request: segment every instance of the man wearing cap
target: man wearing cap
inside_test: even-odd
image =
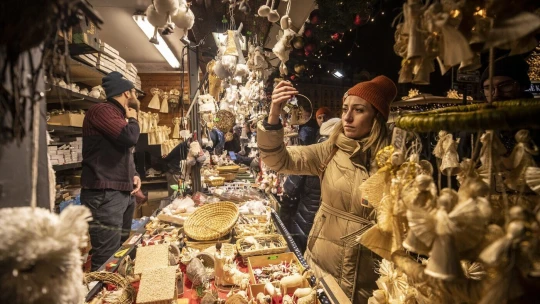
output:
[[[106,93],[107,101],[93,106],[87,111],[83,124],[83,153],[81,184],[81,203],[91,210],[93,219],[89,230],[92,248],[92,271],[96,271],[120,247],[123,240],[128,239],[134,208],[131,195],[140,189],[141,181],[135,169],[132,148],[136,145],[140,132],[136,110],[128,106],[137,100],[137,94],[133,84],[117,72],[111,72],[102,79],[102,85]]]
[[[503,101],[517,99],[524,99],[533,98],[532,94],[525,91],[531,87],[531,82],[528,74],[529,66],[522,56],[516,55],[501,58],[493,62],[493,77],[492,86],[490,89],[489,71],[489,67],[485,69],[481,77],[480,84],[483,95],[487,101],[491,97],[493,101]],[[460,132],[457,136],[460,140],[458,147],[458,152],[461,157],[471,157],[472,152],[471,141],[471,136],[475,142],[476,134],[467,132]],[[514,134],[518,131],[515,130],[511,131],[500,131],[500,137],[508,152],[512,151],[515,144]],[[532,132],[531,135],[536,144],[539,140],[537,132]]]

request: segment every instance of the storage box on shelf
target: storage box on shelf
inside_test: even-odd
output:
[[[84,114],[78,113],[66,112],[61,114],[55,115],[51,115],[47,123],[50,125],[73,126],[71,127],[82,127],[84,118]]]
[[[75,168],[80,167],[80,163],[82,162],[82,137],[77,137],[75,141],[70,142],[67,144],[60,146],[56,146],[54,145],[48,146],[48,154],[51,160],[52,166],[59,165],[78,164],[71,166],[66,166],[63,168],[58,167],[57,169],[64,169]]]
[[[82,54],[99,52],[100,41],[99,40],[99,33],[98,29],[94,23],[88,18],[84,17],[77,25],[73,26],[72,31],[72,42],[69,46],[70,54],[73,55],[78,55]]]

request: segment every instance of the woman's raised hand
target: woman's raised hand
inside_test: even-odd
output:
[[[289,81],[281,81],[274,89],[272,95],[272,99],[268,119],[268,123],[274,125],[279,123],[279,117],[281,113],[283,103],[290,99],[299,93],[292,85]]]

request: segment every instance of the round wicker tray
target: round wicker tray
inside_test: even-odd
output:
[[[221,174],[223,173],[238,172],[238,171],[240,168],[240,166],[236,165],[230,165],[228,166],[222,166],[216,167],[216,170]]]
[[[184,231],[187,236],[195,240],[204,241],[216,240],[228,234],[234,226],[239,216],[239,210],[235,203],[228,202],[220,202],[202,206],[195,211],[184,223]]]
[[[235,118],[234,114],[229,111],[223,110],[219,110],[216,114],[216,121],[215,126],[221,131],[226,133],[230,131],[233,127],[236,121],[236,116]]]

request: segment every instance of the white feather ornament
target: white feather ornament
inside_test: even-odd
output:
[[[147,19],[150,24],[154,26],[154,32],[152,37],[149,41],[155,44],[158,44],[157,35],[158,28],[162,28],[166,26],[167,24],[167,15],[161,14],[157,11],[154,5],[149,5],[147,8],[145,13],[147,17]]]
[[[195,21],[195,17],[192,11],[186,6],[182,6],[175,15],[172,16],[172,21],[177,27],[182,29],[187,30],[191,29],[193,26]]]
[[[68,206],[59,216],[45,209],[26,207],[0,209],[0,240],[0,259],[2,266],[0,270],[0,277],[2,281],[0,285],[0,303],[23,303],[27,304],[42,303],[80,303],[86,293],[83,283],[83,274],[80,248],[86,246],[88,227],[88,222],[91,218],[91,214],[88,208],[80,206]]]

